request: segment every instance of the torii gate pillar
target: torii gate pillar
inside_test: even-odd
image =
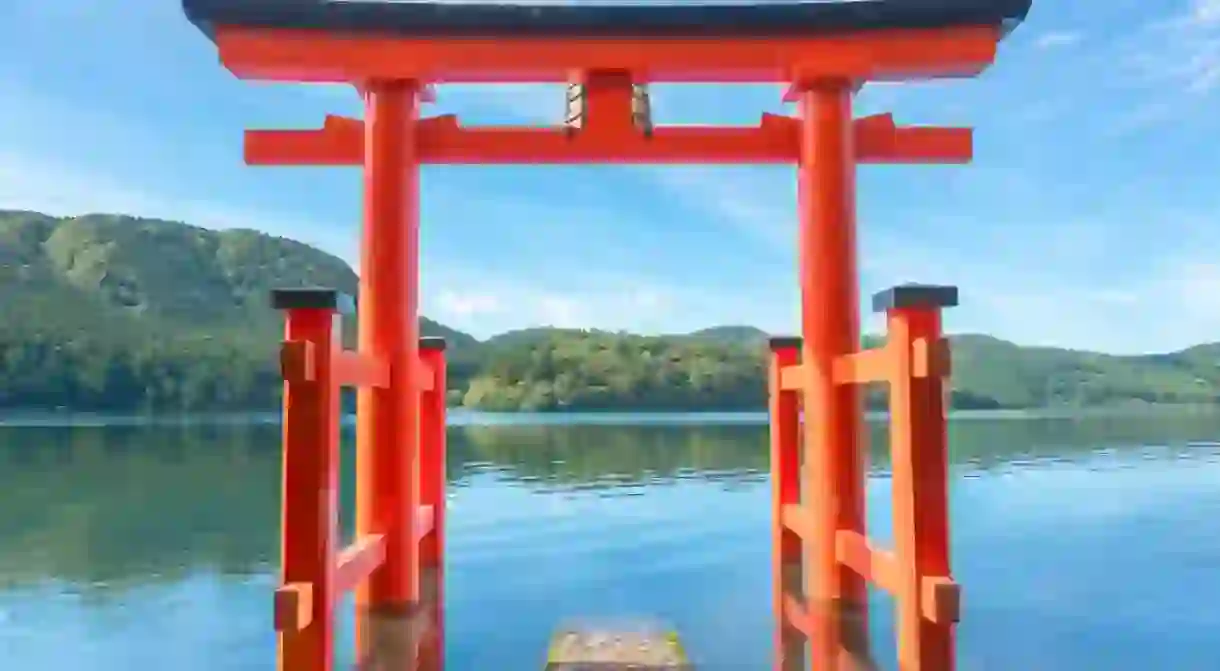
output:
[[[356,536],[382,535],[386,540],[384,560],[356,590],[357,660],[409,659],[411,655],[410,623],[420,596],[414,511],[419,508],[420,383],[418,307],[419,167],[415,144],[420,88],[414,81],[370,81],[362,90],[365,106],[363,192],[364,219],[360,266],[359,353],[388,362],[392,380],[385,388],[359,388],[357,399],[357,469]]]
[[[828,612],[851,612],[851,618],[823,618],[822,640],[842,640],[844,648],[867,649],[867,632],[863,626],[850,631],[842,626],[867,621],[867,587],[861,576],[839,563],[834,551],[837,530],[865,531],[863,443],[860,399],[856,385],[837,385],[833,379],[833,361],[859,349],[860,327],[857,265],[855,181],[856,167],[852,128],[852,102],[854,87],[849,81],[818,81],[797,89],[801,126],[798,180],[799,274],[801,309],[802,357],[808,376],[804,393],[807,418],[803,434],[807,490],[810,497],[821,497],[813,506],[818,537],[811,540],[812,555],[805,562],[812,573],[805,578],[808,592],[824,603],[813,606]],[[840,646],[814,646],[814,652],[828,655]],[[829,668],[830,659],[814,659],[815,668]]]

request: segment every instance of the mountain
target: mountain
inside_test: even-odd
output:
[[[486,348],[503,348],[521,345],[529,345],[555,338],[572,337],[578,337],[584,334],[594,332],[589,330],[546,326],[537,326],[511,330],[494,335],[483,341],[482,345]]]
[[[1045,405],[1093,406],[1122,402],[1162,403],[1215,403],[1220,396],[1220,344],[1204,345],[1169,354],[1124,356],[1048,347],[1026,347],[985,335],[970,334],[951,337],[953,356],[953,386],[983,394],[1005,407],[1035,407]]]
[[[167,328],[184,331],[229,331],[265,333],[276,339],[282,327],[282,316],[268,306],[268,295],[272,288],[313,285],[332,287],[354,296],[357,289],[357,274],[341,259],[298,242],[243,229],[215,231],[162,220],[95,214],[71,218],[56,218],[32,212],[0,211],[0,292],[6,312],[38,306],[51,297],[60,315],[82,323],[107,322],[121,328],[142,330]],[[420,325],[425,335],[443,336],[456,348],[476,345],[474,337],[423,318]]]
[[[105,411],[267,409],[275,407],[280,389],[275,353],[282,327],[281,316],[267,306],[267,294],[274,287],[324,285],[355,294],[358,278],[342,260],[301,243],[248,230],[213,231],[175,222],[101,214],[61,218],[30,212],[0,212],[0,407],[59,407]],[[657,336],[545,327],[516,330],[483,341],[424,318],[421,331],[450,341],[450,400],[474,408],[498,410],[619,410],[760,409],[764,406],[766,333],[746,325],[719,326],[679,335]],[[1220,397],[1220,343],[1200,345],[1175,353],[1124,356],[1042,347],[1025,347],[985,335],[953,335],[952,401],[959,408],[1083,407],[1143,403],[1215,404]],[[884,401],[883,390],[872,390],[868,398],[875,405]]]
[[[741,325],[727,325],[701,329],[690,333],[689,337],[727,344],[744,344],[749,345],[766,343],[770,334],[756,327]]]
[[[358,277],[344,261],[301,243],[248,230],[213,231],[176,222],[101,214],[61,218],[25,211],[0,211],[0,347],[0,406],[20,404],[109,408],[146,407],[237,407],[272,404],[276,395],[274,353],[282,334],[282,316],[268,306],[271,288],[321,284],[355,295]],[[458,360],[479,343],[471,336],[422,318],[423,335],[446,337]]]
[[[537,329],[514,335],[510,343],[485,356],[463,399],[468,406],[493,410],[537,409],[762,409],[765,399],[764,341],[740,326],[725,333],[708,335],[656,336]],[[1071,408],[1159,403],[1214,404],[1220,400],[1220,345],[1203,345],[1173,354],[1125,356],[1043,347],[1025,347],[986,335],[964,334],[950,336],[952,356],[952,404],[959,409],[1019,409],[1049,407]],[[875,408],[885,404],[885,386],[872,385],[866,399]],[[866,335],[865,346],[877,346],[881,338]]]

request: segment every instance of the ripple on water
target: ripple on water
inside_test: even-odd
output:
[[[567,616],[654,615],[674,623],[706,671],[766,667],[771,631],[769,587],[770,513],[766,473],[758,470],[766,433],[723,436],[694,427],[616,441],[628,452],[618,464],[519,463],[517,435],[500,438],[509,448],[497,459],[451,464],[458,477],[450,489],[448,614],[453,668],[535,668],[553,628]],[[1220,543],[1212,521],[1220,517],[1220,448],[1210,427],[1176,443],[1169,434],[1148,437],[1147,446],[1090,451],[1106,441],[1071,424],[1032,432],[1017,421],[970,423],[970,461],[954,464],[953,499],[955,568],[968,593],[959,657],[989,671],[1037,669],[1209,669],[1220,612],[1206,606],[1220,594]],[[0,463],[0,478],[25,471],[18,525],[0,528],[0,560],[38,557],[52,579],[0,589],[0,647],[24,669],[92,668],[104,671],[154,667],[175,658],[177,671],[265,669],[273,665],[274,637],[268,624],[268,597],[277,569],[261,560],[275,554],[277,450],[273,430],[267,446],[243,448],[240,467],[214,457],[233,446],[212,437],[177,456],[171,468],[157,450],[162,437],[118,450],[94,450],[89,435],[73,434],[70,446],[28,467],[16,460]],[[870,533],[885,535],[892,487],[884,470],[873,471],[867,490]],[[57,520],[50,488],[62,480],[86,524],[68,536],[42,519]],[[191,513],[212,510],[206,534],[181,531],[183,515],[158,515],[169,504]],[[173,493],[155,502],[126,495],[151,477],[171,483]],[[132,533],[128,520],[150,541],[114,547],[101,541],[109,529]],[[197,482],[210,464],[212,480],[230,479],[235,485],[223,491]],[[350,651],[350,599],[342,614],[341,649]],[[889,640],[888,608],[877,607],[879,640]],[[107,573],[91,573],[82,557],[100,560],[106,551]],[[718,450],[715,469],[701,468],[709,445]],[[643,467],[660,463],[674,465],[663,474]],[[89,575],[120,576],[92,585]],[[607,444],[620,427],[603,427]],[[235,491],[256,493],[234,503]]]

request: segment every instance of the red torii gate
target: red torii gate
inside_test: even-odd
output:
[[[855,233],[855,164],[860,163],[963,163],[972,157],[970,128],[897,127],[889,114],[852,119],[852,94],[867,81],[975,75],[993,62],[999,39],[1026,16],[1032,0],[889,0],[722,5],[508,5],[306,0],[182,0],[185,12],[216,44],[223,65],[243,79],[354,84],[365,100],[365,120],[327,117],[321,130],[247,130],[245,160],[256,165],[363,165],[364,220],[360,274],[359,352],[338,351],[328,329],[339,298],[327,290],[278,291],[274,302],[289,313],[286,339],[284,585],[276,594],[281,670],[331,669],[334,596],[358,586],[358,657],[368,668],[442,668],[441,609],[433,603],[431,637],[419,637],[421,591],[440,592],[443,547],[444,377],[443,343],[421,346],[418,330],[418,174],[423,164],[701,163],[798,165],[801,338],[773,340],[771,396],[775,545],[776,668],[848,668],[866,642],[853,622],[866,616],[866,579],[898,596],[899,661],[904,671],[951,669],[958,592],[949,572],[941,376],[947,371],[938,308],[957,303],[954,287],[901,286],[875,296],[873,306],[891,315],[887,346],[860,353]],[[464,128],[453,115],[419,118],[434,83],[574,82],[584,85],[585,107],[580,128]],[[633,85],[649,82],[731,83],[788,82],[800,116],[764,115],[758,127],[639,127],[633,117]],[[858,385],[881,380],[891,383],[896,553],[873,549],[865,535]],[[360,385],[357,425],[357,541],[341,554],[334,553],[336,393],[337,385]],[[794,635],[800,633],[813,645],[809,659]],[[810,419],[799,439],[798,405]]]

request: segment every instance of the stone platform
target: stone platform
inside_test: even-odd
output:
[[[614,671],[623,670],[648,671],[655,670],[678,671],[693,671],[694,667],[689,663],[676,632],[662,628],[641,626],[634,627],[594,626],[566,626],[554,634],[548,649],[546,671]]]

